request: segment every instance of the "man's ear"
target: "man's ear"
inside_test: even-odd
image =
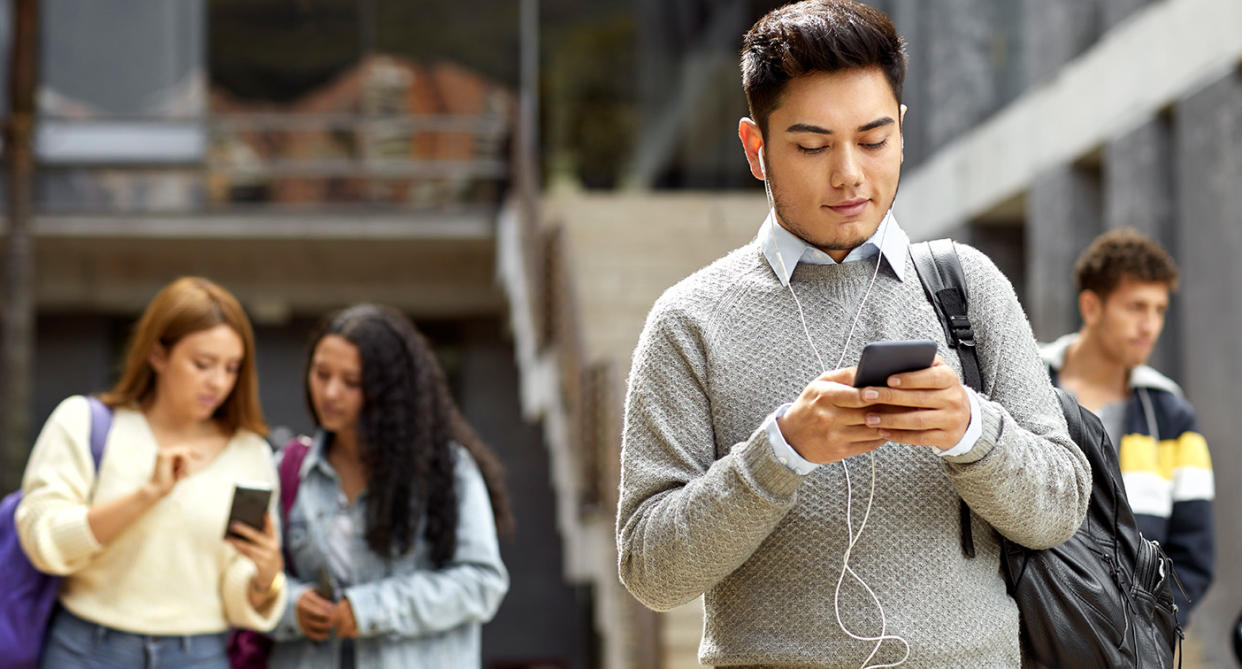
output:
[[[760,151],[765,143],[760,129],[756,123],[748,117],[744,117],[739,121],[738,132],[752,175],[761,181],[766,180],[766,167],[760,157]]]
[[[901,104],[899,110],[899,118],[898,122],[901,158],[901,162],[904,163],[904,118],[908,109],[908,108],[905,104]]]
[[[1079,293],[1078,301],[1079,310],[1083,320],[1084,325],[1089,327],[1094,326],[1099,319],[1103,308],[1103,302],[1099,295],[1093,290],[1084,290]]]

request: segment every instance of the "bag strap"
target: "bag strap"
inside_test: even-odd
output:
[[[966,385],[978,392],[982,386],[972,324],[967,313],[968,291],[961,264],[952,240],[947,238],[911,244],[910,251],[920,281],[944,328],[946,340],[958,353]],[[961,499],[959,510],[960,538],[963,554],[968,558],[974,558],[976,554],[973,539],[969,506]]]
[[[280,505],[282,528],[288,528],[290,511],[296,499],[300,481],[300,469],[310,449],[304,437],[298,437],[288,442],[284,448],[278,473],[281,488]],[[286,571],[292,575],[296,575],[286,541],[282,541],[282,550]]]
[[[87,396],[91,414],[89,438],[90,450],[94,464],[96,473],[98,473],[107,437],[111,426],[113,415],[113,410],[96,397],[92,396]]]
[[[911,245],[911,254],[926,294],[939,316],[949,344],[957,350],[962,366],[966,384],[976,391],[981,391],[982,384],[972,324],[967,313],[968,291],[961,264],[952,240],[946,238]]]
[[[301,438],[294,438],[283,448],[283,454],[279,470],[279,477],[281,488],[281,509],[282,523],[287,527],[289,513],[296,499],[298,489],[300,482],[300,472],[301,466],[309,451],[309,445]]]

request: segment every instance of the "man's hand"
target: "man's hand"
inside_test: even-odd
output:
[[[863,390],[852,387],[856,368],[851,367],[826,372],[808,385],[785,414],[776,421],[785,439],[801,457],[813,463],[822,464],[840,461],[848,457],[873,450],[887,441],[878,428],[866,425],[866,416],[876,402],[865,402],[862,398]]]
[[[942,450],[952,448],[961,440],[970,422],[969,398],[956,374],[938,355],[930,368],[889,377],[889,387],[857,389],[852,386],[855,368],[844,368],[825,373],[810,383],[777,424],[786,440],[803,459],[819,464],[836,462],[855,455],[871,451],[889,440],[907,444],[933,446]]]
[[[968,428],[971,416],[968,396],[957,374],[937,355],[932,366],[926,369],[890,376],[888,387],[862,389],[861,398],[869,407],[865,412],[865,425],[876,430],[882,438],[906,444],[932,446],[942,450],[950,449],[960,441]]]

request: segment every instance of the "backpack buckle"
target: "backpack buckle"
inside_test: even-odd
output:
[[[964,346],[972,348],[975,346],[974,334],[971,322],[968,317],[955,315],[949,318],[950,329],[957,346]]]

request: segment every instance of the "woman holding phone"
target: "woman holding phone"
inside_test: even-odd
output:
[[[276,624],[285,606],[283,567],[277,529],[270,511],[262,530],[227,521],[235,485],[245,483],[277,487],[258,398],[252,329],[243,310],[232,294],[206,279],[185,277],[163,288],[147,307],[134,329],[119,382],[99,399],[113,412],[97,474],[88,445],[92,413],[86,397],[74,396],[62,401],[47,420],[30,455],[16,517],[21,544],[37,569],[64,576],[57,610],[51,621],[40,663],[47,668],[178,667],[227,668],[226,633],[230,625],[266,631]],[[241,538],[225,538],[226,526]]]
[[[298,487],[285,530],[290,579],[287,609],[274,634],[271,667],[479,667],[481,624],[493,617],[509,584],[498,548],[497,529],[512,524],[498,462],[460,415],[450,395],[443,374],[426,341],[405,317],[387,307],[360,304],[328,317],[311,338],[305,390],[318,429],[309,447],[288,445],[277,458],[300,458]]]

